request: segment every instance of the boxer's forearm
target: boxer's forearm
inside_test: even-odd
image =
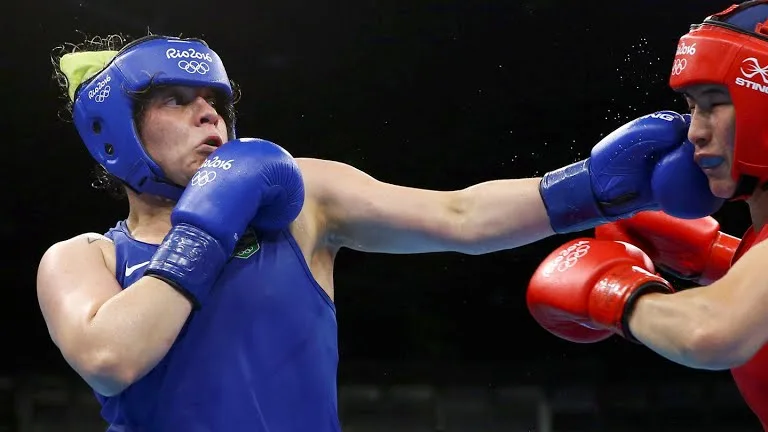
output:
[[[145,276],[103,304],[87,324],[86,339],[91,350],[98,358],[97,373],[89,378],[89,382],[97,391],[115,394],[142,377],[156,366],[169,350],[185,323],[191,311],[191,304],[184,296],[164,282],[156,278]]]
[[[719,314],[714,306],[699,290],[707,290],[708,286],[672,294],[647,294],[637,300],[629,321],[630,331],[639,341],[652,350],[672,361],[693,368],[713,370],[727,369],[741,362],[738,352],[734,350],[733,344],[721,337],[722,332],[718,328],[717,318]]]
[[[540,178],[500,180],[486,182],[475,185],[461,191],[462,222],[458,224],[463,242],[461,252],[476,254],[514,248],[537,241],[553,234],[546,210],[539,192]]]

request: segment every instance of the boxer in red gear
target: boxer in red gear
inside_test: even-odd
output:
[[[625,224],[612,224],[597,231],[598,240],[589,240],[590,251],[561,273],[550,271],[560,251],[574,245],[569,243],[548,257],[532,278],[528,292],[528,304],[534,318],[545,328],[559,337],[580,342],[595,342],[614,333],[638,342],[670,360],[689,367],[710,370],[730,370],[745,401],[768,432],[768,279],[765,274],[768,261],[768,180],[768,32],[768,0],[755,0],[735,5],[695,26],[679,41],[670,82],[672,88],[685,96],[692,115],[688,138],[695,148],[694,159],[706,175],[713,195],[733,201],[746,201],[749,207],[752,225],[734,251],[738,239],[722,234],[714,220],[707,218],[685,222],[666,219],[657,214],[639,214]],[[670,283],[651,277],[654,269],[615,246],[629,242],[643,250],[660,265],[707,286],[677,292],[663,291]],[[603,260],[618,262],[621,278],[615,276]],[[658,290],[643,288],[652,282]],[[731,265],[726,269],[732,250]],[[627,266],[640,270],[631,272]]]

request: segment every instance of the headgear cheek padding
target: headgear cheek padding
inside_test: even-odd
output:
[[[61,63],[62,71],[69,80],[70,94],[73,99],[73,114],[75,126],[93,158],[108,171],[139,193],[147,193],[177,200],[184,188],[170,181],[157,164],[147,153],[141,143],[134,119],[135,94],[145,90],[151,85],[205,87],[213,89],[231,100],[233,96],[231,85],[220,58],[204,41],[196,39],[183,39],[159,36],[150,36],[131,43],[117,53],[106,51],[64,56]]]

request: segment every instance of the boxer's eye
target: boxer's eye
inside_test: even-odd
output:
[[[183,105],[188,103],[187,99],[184,95],[179,92],[167,92],[162,98],[163,104],[172,106],[179,105]]]
[[[165,99],[164,104],[167,105],[180,105],[182,104],[178,97],[172,96],[174,97],[169,97]]]

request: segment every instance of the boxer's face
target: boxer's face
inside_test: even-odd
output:
[[[710,188],[715,196],[722,198],[730,198],[735,192],[737,184],[731,177],[731,168],[733,161],[733,149],[735,129],[735,111],[729,94],[725,86],[715,85],[697,85],[685,89],[685,94],[688,105],[691,110],[692,120],[688,134],[688,138],[695,146],[695,159],[709,179]]]
[[[186,185],[204,161],[218,146],[227,141],[227,128],[225,122],[216,110],[217,98],[211,89],[174,86],[154,89],[146,103],[140,122],[140,133],[142,141],[148,153],[159,165],[169,179],[180,185]]]

